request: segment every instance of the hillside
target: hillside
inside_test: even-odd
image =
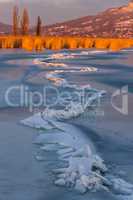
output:
[[[70,21],[66,21],[68,22],[54,24],[43,28],[44,33],[47,35],[55,36],[69,35],[80,36],[101,37],[117,37],[122,38],[120,37],[128,38],[133,37],[133,1],[131,1],[128,5],[116,8],[112,8],[98,14],[99,15],[93,16],[88,16]]]
[[[8,34],[12,32],[12,26],[10,25],[5,24],[0,22],[0,34]]]

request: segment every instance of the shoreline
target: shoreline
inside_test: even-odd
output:
[[[3,49],[16,49],[14,48],[24,49],[29,51],[38,50],[36,51],[41,51],[45,49],[55,50],[68,49],[87,49],[91,48],[102,49],[106,49],[116,51],[126,48],[130,48],[133,47],[133,39],[117,38],[94,38],[88,37],[68,36],[29,36],[16,36],[8,35],[6,36],[0,36],[0,48]]]

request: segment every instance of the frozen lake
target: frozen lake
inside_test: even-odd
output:
[[[85,194],[81,194],[70,187],[59,187],[54,184],[56,177],[52,170],[67,167],[67,160],[60,159],[56,151],[58,147],[54,146],[48,146],[51,140],[57,143],[70,145],[69,151],[60,150],[58,153],[63,156],[69,153],[68,157],[74,157],[72,153],[84,146],[89,145],[93,153],[99,155],[104,161],[108,169],[107,175],[116,177],[133,184],[133,174],[132,170],[133,162],[132,158],[133,150],[133,137],[132,133],[133,127],[133,63],[132,58],[133,54],[133,50],[126,50],[119,52],[111,52],[90,50],[67,51],[55,52],[47,51],[39,53],[28,53],[21,50],[13,51],[1,51],[0,58],[0,199],[5,200],[40,200],[67,199],[80,200],[84,199],[101,200],[105,199],[114,200],[132,200],[133,196],[123,193],[115,192],[108,187],[107,190],[101,189],[94,192],[87,190]],[[38,121],[31,119],[30,124],[31,128],[21,124],[20,121],[32,116],[35,110],[42,110],[47,107],[45,103],[38,104],[40,98],[36,92],[43,94],[44,87],[58,89],[59,96],[62,101],[62,105],[52,105],[57,99],[54,91],[48,89],[47,100],[49,107],[47,117],[50,121],[47,126],[41,127]],[[100,105],[88,108],[87,106],[82,109],[77,103],[78,99],[74,95],[85,89],[87,96],[90,91],[93,98],[102,91],[107,91],[100,99]],[[14,106],[9,105],[5,99],[5,94],[10,87],[15,87],[23,86],[28,88],[28,92],[36,93],[34,97],[34,106],[32,112],[29,109],[32,102],[28,99],[23,106],[20,100],[21,96],[18,89],[11,92],[10,100]],[[121,87],[127,88],[128,85],[128,114],[123,114],[116,109],[121,107],[122,101],[121,96],[113,100],[114,107],[111,102],[112,95],[116,93]],[[58,120],[54,129],[47,131],[54,133],[54,137],[48,137],[46,127],[53,126],[53,121],[51,121],[51,117]],[[71,99],[75,102],[69,109]],[[57,138],[59,131],[62,135]],[[68,133],[67,138],[64,132]],[[62,95],[66,98],[62,100]],[[47,138],[47,145],[45,141]]]

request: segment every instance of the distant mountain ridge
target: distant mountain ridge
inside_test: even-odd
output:
[[[12,31],[12,26],[11,25],[5,24],[0,22],[0,35],[5,34],[10,34]]]
[[[130,4],[121,7],[115,8],[111,8],[94,16],[88,16],[81,18],[61,23],[59,23],[44,27],[43,30],[46,35],[59,36],[65,35],[76,36],[80,36],[101,37],[111,37],[128,38],[133,37],[133,0],[128,3]]]
[[[113,37],[122,38],[133,38],[133,0],[131,0],[127,5],[115,8],[111,8],[94,16],[87,16],[69,21],[68,21],[61,23],[57,23],[52,25],[46,26],[43,27],[43,33],[44,35],[55,36],[65,36],[63,35],[72,36],[77,36],[98,37],[104,37],[115,38]],[[8,34],[12,33],[12,27],[13,26],[2,23],[0,23],[0,34]],[[35,34],[35,28],[32,28],[29,32]]]

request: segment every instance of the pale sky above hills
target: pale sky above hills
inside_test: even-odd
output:
[[[0,21],[8,23],[11,23],[11,19],[12,8],[14,4],[18,4],[21,8],[25,6],[29,8],[30,15],[32,23],[32,25],[35,21],[37,15],[41,15],[43,20],[45,24],[49,24],[66,20],[72,19],[83,16],[95,14],[108,8],[122,5],[126,4],[130,1],[126,0],[0,0]]]

